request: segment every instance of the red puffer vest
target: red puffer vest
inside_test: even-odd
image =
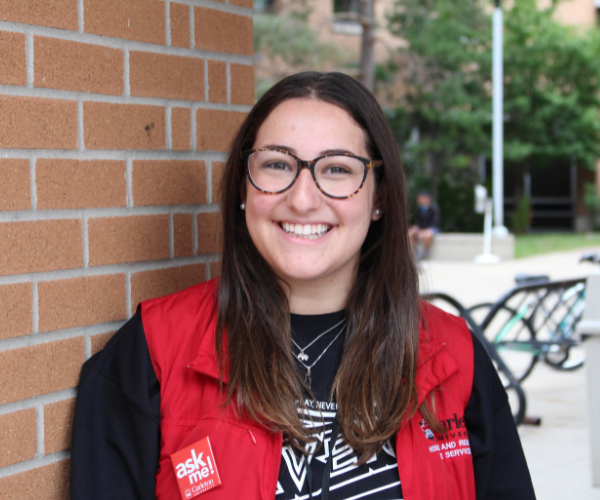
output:
[[[221,398],[218,388],[219,376],[214,346],[217,316],[215,307],[218,281],[213,280],[169,296],[142,303],[142,319],[152,361],[161,389],[161,450],[156,482],[156,498],[160,500],[180,500],[180,495],[170,455],[209,435],[222,485],[203,494],[202,500],[222,499],[274,500],[281,460],[282,434],[269,432],[253,421],[242,419],[229,407],[223,411],[220,407]],[[417,379],[419,402],[436,387],[436,416],[448,430],[444,436],[433,435],[418,412],[398,432],[396,441],[399,473],[404,499],[409,500],[464,500],[475,499],[474,473],[463,415],[471,393],[473,374],[473,348],[470,333],[463,321],[432,306],[424,305],[428,331],[421,330]],[[225,373],[224,383],[229,383]]]

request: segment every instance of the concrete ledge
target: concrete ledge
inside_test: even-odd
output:
[[[483,234],[471,233],[440,233],[435,236],[433,244],[429,252],[429,260],[444,261],[472,261],[475,257],[483,252]],[[514,252],[515,242],[514,235],[511,234],[503,238],[492,238],[492,253],[499,256],[502,261],[514,259]]]

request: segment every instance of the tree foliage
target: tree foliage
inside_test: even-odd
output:
[[[464,193],[464,183],[472,185],[476,180],[475,158],[479,155],[491,156],[491,48],[491,18],[479,0],[398,0],[390,17],[390,26],[393,32],[407,41],[407,45],[379,74],[379,94],[388,107],[392,124],[404,119],[402,127],[415,188],[427,186],[436,194],[441,186],[446,193],[453,187]],[[504,12],[504,139],[505,168],[514,172],[519,179],[525,171],[564,161],[573,161],[591,167],[600,155],[600,57],[600,37],[597,30],[579,32],[558,22],[553,16],[555,7],[539,11],[534,0],[520,0]],[[407,130],[418,130],[419,142],[408,141]],[[462,219],[468,214],[462,213],[457,218]],[[521,192],[517,184],[517,198]]]
[[[505,35],[505,141],[504,152],[507,163],[521,170],[537,167],[542,167],[556,159],[573,157],[582,164],[592,168],[600,153],[600,59],[598,55],[600,47],[600,39],[596,30],[578,33],[572,28],[559,23],[552,18],[554,8],[539,11],[534,0],[521,0],[506,14]]]
[[[323,71],[330,70],[343,66],[348,58],[348,54],[332,42],[322,40],[316,28],[307,23],[310,11],[305,1],[299,1],[294,9],[282,14],[264,13],[254,14],[254,45],[257,61],[257,78],[256,93],[258,98],[278,81],[291,74],[302,71],[313,70]]]
[[[405,155],[411,174],[410,179],[413,190],[428,187],[442,208],[444,229],[480,229],[480,217],[473,214],[471,190],[476,178],[476,158],[490,148],[489,134],[491,117],[489,99],[489,77],[481,78],[490,71],[490,25],[487,17],[476,0],[404,0],[396,3],[396,7],[390,18],[390,29],[409,43],[388,66],[387,78],[383,75],[380,95],[392,110],[389,114],[395,118],[399,114],[407,118],[413,139],[407,142]],[[385,89],[398,87],[402,89],[394,95],[385,95]],[[457,201],[448,196],[454,189]],[[396,85],[390,85],[390,79],[395,80]]]

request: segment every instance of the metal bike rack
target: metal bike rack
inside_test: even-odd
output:
[[[447,294],[434,292],[422,296],[426,301],[439,300],[447,302],[459,312],[460,317],[464,318],[468,325],[480,340],[488,352],[493,361],[495,361],[499,370],[504,374],[509,383],[507,389],[513,389],[517,395],[519,405],[517,410],[514,414],[515,421],[517,425],[521,424],[525,418],[526,406],[526,396],[519,382],[514,376],[511,371],[503,360],[499,355],[493,344],[488,341],[485,337],[482,329],[473,319],[471,315],[466,308],[455,299]]]
[[[579,345],[579,341],[574,337],[576,324],[580,319],[584,308],[586,277],[552,282],[546,279],[535,281],[529,281],[510,290],[493,304],[483,304],[467,309],[455,299],[447,294],[434,292],[423,296],[424,300],[441,300],[453,306],[481,341],[505,379],[506,390],[514,390],[517,396],[518,408],[513,410],[517,424],[524,423],[526,410],[526,397],[520,383],[528,374],[541,356],[554,368],[564,369],[571,353],[571,348]],[[504,310],[513,315],[506,324],[512,321],[530,334],[531,338],[521,340],[493,342],[486,338],[485,333],[498,313]],[[516,376],[498,352],[498,346],[505,349],[531,353],[532,358],[529,366],[523,375]],[[490,307],[485,317],[481,322],[476,322],[470,311],[480,306]],[[547,340],[539,340],[537,336],[543,328],[555,335]],[[558,355],[558,362],[548,359],[549,354]],[[527,423],[539,424],[539,419],[527,419]],[[566,334],[553,332],[562,328],[566,328]],[[516,299],[517,305],[510,304],[511,299]],[[526,311],[520,317],[517,310]],[[573,366],[579,366],[583,361],[583,357],[580,362]]]

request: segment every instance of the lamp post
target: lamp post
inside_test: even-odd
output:
[[[504,215],[503,156],[503,15],[500,0],[495,0],[495,6],[493,17],[493,54],[492,69],[493,91],[493,153],[492,158],[493,180],[493,218],[494,222],[493,235],[501,237],[505,236],[509,233],[503,222]]]

